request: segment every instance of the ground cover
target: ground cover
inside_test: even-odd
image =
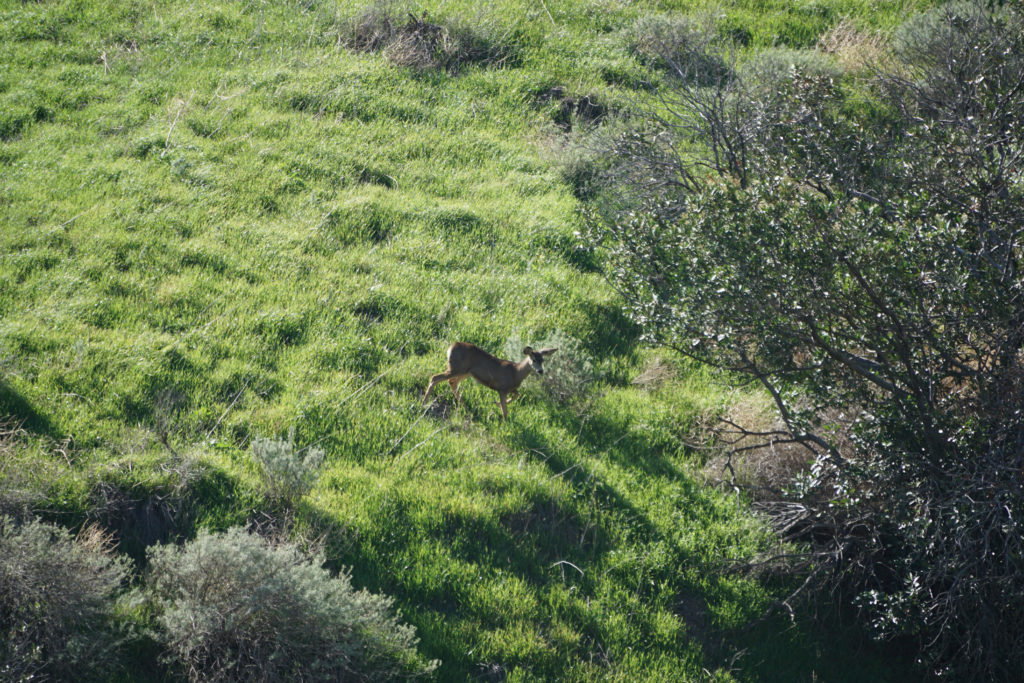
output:
[[[658,385],[633,385],[652,358],[576,239],[578,202],[552,157],[582,98],[623,106],[650,75],[619,34],[643,13],[702,9],[676,4],[637,6],[615,3],[426,3],[413,9],[440,24],[457,18],[503,48],[501,64],[471,63],[456,71],[397,66],[382,52],[346,48],[354,6],[311,2],[104,3],[81,1],[0,4],[0,415],[13,416],[23,431],[5,443],[2,471],[8,495],[71,527],[96,519],[123,535],[122,549],[141,561],[145,544],[266,519],[270,507],[250,450],[254,437],[293,434],[299,447],[315,445],[326,453],[319,482],[290,512],[297,533],[324,534],[329,566],[351,568],[353,585],[393,595],[444,680],[696,680],[884,679],[883,661],[779,618],[745,632],[781,587],[727,573],[727,560],[750,555],[772,541],[735,495],[700,487],[693,473],[703,459],[684,445],[696,419],[729,399],[717,378],[680,364]],[[442,369],[446,343],[464,338],[499,353],[513,336],[531,343],[552,335],[575,339],[594,362],[587,390],[570,402],[555,402],[534,377],[502,424],[491,393],[464,385],[467,407],[455,407],[445,388],[431,410],[418,405],[429,375]],[[784,44],[804,48],[848,14],[870,27],[888,25],[897,10],[889,3],[826,4],[776,11]],[[755,47],[771,43],[750,2],[728,8]],[[127,663],[129,675],[146,670],[142,651]]]

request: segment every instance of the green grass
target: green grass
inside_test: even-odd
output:
[[[97,515],[126,534],[133,517],[100,505],[115,490],[131,501],[173,499],[166,511],[185,533],[245,523],[266,505],[248,446],[252,438],[296,432],[298,442],[326,450],[323,476],[295,512],[298,528],[326,534],[330,564],[351,569],[355,585],[394,595],[407,620],[417,626],[425,655],[441,659],[440,681],[503,674],[510,680],[899,680],[885,659],[780,619],[743,631],[785,587],[727,574],[722,566],[765,547],[770,536],[734,497],[699,486],[693,474],[701,459],[682,445],[697,416],[727,400],[717,379],[687,366],[660,389],[631,386],[649,356],[589,257],[575,249],[579,205],[551,160],[554,110],[536,99],[553,85],[623,103],[645,73],[616,36],[643,12],[700,9],[700,3],[530,2],[416,4],[431,16],[463,18],[513,46],[518,58],[504,69],[472,64],[455,75],[396,68],[379,54],[353,54],[338,43],[345,19],[358,9],[324,2],[3,2],[0,6],[0,413],[18,419],[28,433],[6,449],[1,472],[10,487],[37,492],[36,508],[72,526]],[[467,405],[439,418],[418,405],[429,375],[443,369],[446,343],[462,338],[499,353],[512,335],[536,341],[557,330],[580,340],[597,362],[598,380],[574,406],[551,403],[532,377],[502,424],[491,391],[464,385]],[[826,3],[727,3],[727,16],[752,32],[752,44],[806,46],[848,12],[875,27],[893,24],[894,3],[846,0]],[[136,534],[122,549],[140,558],[147,537]]]

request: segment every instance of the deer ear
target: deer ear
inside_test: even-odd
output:
[[[539,353],[539,354],[543,356],[547,356],[552,354],[558,350],[557,348],[546,348],[548,349],[543,349],[537,352]]]
[[[522,353],[524,356],[533,353],[532,347],[528,346],[527,346],[523,348]]]

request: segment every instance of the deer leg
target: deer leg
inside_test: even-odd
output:
[[[507,393],[499,393],[499,402],[502,414],[503,420],[507,420]]]
[[[432,389],[441,382],[449,379],[451,377],[447,372],[434,375],[430,378],[429,384],[423,397],[422,403],[425,403]]]
[[[459,383],[465,378],[464,374],[463,376],[453,377],[448,380],[456,399],[459,403],[463,403],[458,388]]]

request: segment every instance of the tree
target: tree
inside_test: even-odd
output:
[[[913,18],[893,36],[892,62],[878,67],[869,83],[837,82],[826,73],[734,65],[709,87],[688,71],[695,60],[670,62],[677,77],[636,129],[621,137],[613,151],[630,169],[610,209],[590,213],[590,239],[607,249],[608,274],[649,341],[753,379],[770,393],[786,428],[762,437],[802,444],[814,462],[806,482],[795,490],[802,518],[790,526],[812,544],[814,575],[853,592],[878,636],[915,636],[923,663],[959,679],[1011,679],[1024,648],[1024,554],[1019,521],[1024,513],[1024,287],[1021,236],[1024,226],[1024,24],[1019,9],[954,4]]]

